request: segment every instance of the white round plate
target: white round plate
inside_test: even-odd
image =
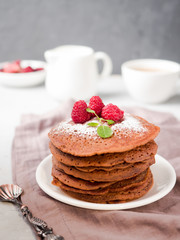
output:
[[[1,84],[8,87],[14,87],[18,88],[25,87],[30,87],[38,85],[44,82],[46,74],[46,64],[44,61],[30,60],[22,60],[21,62],[21,66],[24,67],[30,66],[34,68],[45,68],[42,70],[33,72],[23,73],[8,73],[0,72],[0,84]],[[0,63],[0,68],[4,68],[3,67],[7,62],[4,62]]]
[[[154,182],[153,186],[149,192],[145,195],[139,199],[124,203],[110,204],[99,204],[82,201],[77,199],[73,198],[62,191],[57,187],[51,184],[52,179],[51,172],[52,165],[51,160],[51,155],[49,155],[41,162],[37,168],[36,173],[36,180],[41,189],[51,197],[64,203],[78,207],[90,209],[101,210],[113,210],[128,209],[143,206],[159,200],[170,192],[174,186],[176,181],[176,174],[174,169],[169,162],[159,155],[156,155],[156,163],[150,167],[154,178]]]

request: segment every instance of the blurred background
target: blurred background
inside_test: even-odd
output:
[[[180,0],[110,0],[39,0],[0,0],[0,61],[20,59],[31,59],[44,60],[44,51],[64,44],[71,44],[86,45],[91,47],[98,51],[103,51],[109,54],[112,59],[114,68],[113,73],[120,74],[120,67],[123,62],[130,59],[141,58],[158,58],[171,60],[180,62],[180,19],[179,15],[180,11]]]
[[[113,103],[126,109],[130,108],[132,112],[136,112],[143,117],[145,108],[158,111],[171,113],[180,120],[180,80],[173,96],[167,101],[157,104],[145,104],[141,101],[136,101],[131,97],[124,85],[121,76],[121,64],[127,60],[145,58],[154,58],[170,60],[180,63],[180,0],[0,0],[0,108],[1,112],[0,125],[0,184],[12,183],[12,172],[19,168],[12,169],[11,158],[16,126],[20,125],[22,114],[24,121],[31,122],[34,116],[38,115],[39,128],[36,129],[42,138],[47,138],[39,131],[47,124],[43,120],[60,112],[60,117],[65,115],[69,106],[72,102],[61,103],[48,93],[46,84],[36,85],[40,78],[37,72],[30,74],[14,74],[1,72],[3,66],[1,62],[17,60],[44,60],[44,52],[57,46],[70,44],[77,45],[83,45],[91,47],[96,51],[103,51],[111,57],[113,64],[113,75],[96,84],[92,84],[93,89],[97,85],[97,93],[103,100],[104,104]],[[23,220],[14,208],[7,203],[0,206],[0,239],[10,240],[14,239],[23,240],[33,240],[34,236],[29,227]],[[50,85],[55,87],[60,98],[66,86],[72,98],[69,85],[73,91],[80,89],[79,99],[83,99],[81,94],[92,88],[86,86],[87,78],[82,79],[83,84],[76,84],[75,77],[71,69],[66,68],[68,73],[72,73],[72,83],[67,81],[67,77],[55,79],[56,73],[50,80]],[[151,117],[162,124],[162,129],[170,146],[168,155],[174,158],[176,153],[172,148],[179,143],[173,139],[168,139],[168,131],[175,131],[173,118],[169,117],[172,121],[172,127],[168,125],[170,123],[163,118],[162,122],[153,112]],[[171,77],[167,76],[168,86],[164,80],[156,81],[154,87],[151,91],[150,97],[155,95],[155,91],[158,96],[163,93],[163,87],[171,90]],[[30,148],[40,143],[38,139],[30,129],[27,133],[28,143],[34,142]],[[18,147],[17,151],[23,155],[18,161],[24,160],[28,151],[20,148],[18,142],[14,146]],[[37,158],[42,159],[43,153],[37,152]],[[131,87],[139,97],[139,93],[134,87],[135,83]],[[53,83],[54,79],[59,83],[59,88]],[[147,81],[142,81],[143,85],[148,85]],[[167,145],[161,144],[161,150]],[[49,72],[44,70],[44,76]],[[83,92],[80,88],[85,85]],[[131,79],[134,83],[134,74]],[[30,164],[35,160],[31,158],[30,163]],[[59,67],[59,72],[64,68]],[[146,95],[143,88],[142,93]]]

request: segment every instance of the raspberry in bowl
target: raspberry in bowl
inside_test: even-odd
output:
[[[3,85],[11,87],[28,87],[38,85],[44,82],[46,73],[46,63],[42,61],[32,60],[15,60],[17,61],[5,62],[0,63],[0,83]]]

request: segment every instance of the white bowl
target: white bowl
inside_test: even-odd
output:
[[[122,76],[126,87],[130,95],[135,99],[142,102],[147,103],[159,103],[163,102],[167,100],[175,94],[176,87],[176,83],[179,77],[180,71],[180,66],[178,63],[170,61],[157,59],[139,59],[130,61],[124,63],[121,68],[122,72]]]
[[[7,86],[12,87],[28,87],[38,85],[44,82],[46,73],[46,63],[42,61],[30,60],[22,60],[21,62],[21,66],[24,67],[30,66],[33,68],[43,68],[43,70],[35,71],[36,72],[18,73],[10,73],[0,72],[0,83]],[[1,63],[0,64],[0,69],[3,68],[4,65],[8,63],[9,62],[3,62]]]

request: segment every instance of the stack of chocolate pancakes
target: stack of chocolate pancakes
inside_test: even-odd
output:
[[[142,196],[148,192],[152,186],[153,182],[153,177],[150,168],[151,165],[155,163],[155,155],[157,151],[157,145],[154,140],[159,132],[159,127],[148,122],[142,118],[125,113],[122,121],[111,125],[113,132],[112,137],[104,139],[98,136],[96,128],[87,125],[88,122],[81,124],[75,124],[71,119],[60,123],[49,132],[50,143],[49,144],[52,155],[52,173],[53,179],[52,183],[60,188],[72,197],[86,201],[98,203],[109,203],[124,202],[136,199]]]

